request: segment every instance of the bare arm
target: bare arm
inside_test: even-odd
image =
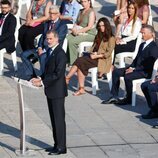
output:
[[[40,23],[45,21],[49,19],[49,9],[52,4],[53,3],[49,1],[46,6],[44,15],[41,17],[36,19],[32,19],[32,17],[30,21],[29,19],[28,25],[31,26],[35,23]],[[30,15],[32,16],[31,12],[32,6],[29,12]]]
[[[72,29],[72,33],[78,35],[80,33],[85,33],[91,29],[93,28],[95,21],[96,18],[95,13],[93,10],[90,14],[89,18],[89,22],[87,26],[78,30],[74,29]]]

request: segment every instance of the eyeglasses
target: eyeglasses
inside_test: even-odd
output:
[[[11,7],[1,7],[1,9],[9,9]]]
[[[54,15],[59,14],[57,12],[55,13],[50,12],[48,13]]]

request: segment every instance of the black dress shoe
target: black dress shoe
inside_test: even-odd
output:
[[[56,148],[56,150],[52,152],[49,152],[48,155],[55,155],[66,154],[67,152],[67,150],[65,149]]]
[[[146,115],[142,115],[142,118],[145,119],[149,119],[158,118],[158,113],[157,113],[153,111],[149,111]]]
[[[129,99],[125,98],[121,99],[118,99],[118,102],[114,104],[120,105],[124,105],[131,104],[131,101]]]
[[[57,148],[55,147],[51,147],[44,150],[47,152],[55,152]]]
[[[102,101],[101,104],[114,104],[118,102],[118,99],[111,97],[113,98],[110,98],[107,100]]]

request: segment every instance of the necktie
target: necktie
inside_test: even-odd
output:
[[[54,30],[55,23],[52,21],[49,26],[49,30]]]
[[[147,42],[143,42],[142,45],[142,50],[143,50],[146,43]]]
[[[0,19],[0,27],[1,27],[4,21],[4,15],[2,15]]]
[[[47,53],[48,58],[50,56],[52,52],[52,48],[48,48]]]
[[[48,48],[47,51],[46,62],[47,62],[52,52],[52,48]]]

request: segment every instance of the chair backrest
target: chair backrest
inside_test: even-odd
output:
[[[91,47],[93,44],[93,42],[81,42],[79,45],[79,57],[82,56],[82,52],[85,51],[86,46],[87,47]]]
[[[138,52],[139,47],[142,42],[142,33],[139,33],[139,34],[137,38],[135,50],[132,58],[134,59],[136,56]]]
[[[112,84],[112,72],[111,67],[109,73],[105,74],[107,75],[107,79],[109,86],[110,91],[111,90]],[[112,61],[113,63],[114,55],[114,49],[112,52]]]
[[[67,50],[67,38],[65,36],[65,39],[64,39],[62,47],[66,54]]]
[[[157,59],[154,64],[153,69],[152,75],[151,79],[154,79],[155,76],[158,71],[158,59]]]

